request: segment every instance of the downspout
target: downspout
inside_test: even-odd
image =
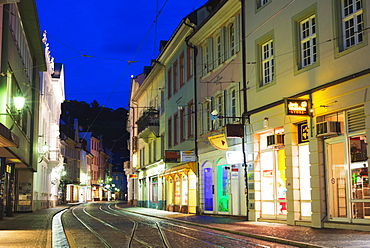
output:
[[[240,0],[241,4],[241,29],[242,38],[241,36],[242,47],[241,51],[242,59],[242,85],[244,111],[242,115],[242,123],[244,131],[245,129],[245,118],[247,118],[247,124],[250,124],[249,116],[245,115],[248,111],[247,106],[247,90],[246,67],[246,46],[245,19],[245,2],[244,0]],[[249,220],[249,201],[248,178],[248,171],[246,158],[245,143],[245,133],[243,133],[242,142],[243,161],[244,165],[245,183],[246,205],[246,220]]]
[[[194,98],[194,121],[194,146],[195,154],[196,162],[195,160],[196,166],[197,187],[196,194],[196,204],[197,208],[196,213],[198,216],[200,213],[200,207],[199,202],[200,204],[199,183],[199,172],[198,147],[197,143],[198,135],[198,126],[197,117],[196,119],[198,112],[197,89],[196,70],[196,59],[198,52],[198,48],[194,45],[189,44],[188,36],[185,40],[186,44],[189,48],[193,49],[193,76]],[[191,27],[194,31],[195,29],[196,28],[189,24],[185,21],[184,24],[189,27]]]

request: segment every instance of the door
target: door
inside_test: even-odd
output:
[[[326,140],[326,153],[327,164],[326,168],[327,170],[328,200],[329,218],[332,220],[348,220],[347,189],[347,180],[348,180],[346,171],[346,159],[347,161],[346,154],[345,144],[343,139],[334,138]]]
[[[207,213],[212,213],[214,208],[213,207],[214,202],[213,197],[214,191],[212,171],[212,168],[204,168],[203,171],[204,179],[203,177],[203,181],[204,189],[203,187],[204,201],[204,211]]]
[[[229,180],[229,169],[228,165],[220,165],[218,166],[217,167],[217,176],[218,174],[217,183],[217,209],[219,213],[222,212],[222,213],[229,212],[229,187],[230,189]]]
[[[282,219],[286,218],[287,211],[286,206],[286,196],[287,188],[286,190],[285,161],[285,153],[283,148],[278,150],[273,150],[262,152],[260,160],[261,166],[261,209],[263,218],[277,218]]]

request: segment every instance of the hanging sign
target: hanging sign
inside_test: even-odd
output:
[[[195,156],[195,151],[181,151],[181,162],[192,162],[196,161]]]
[[[216,135],[208,137],[210,143],[216,148],[220,150],[228,150],[228,145],[226,139],[225,134],[218,134],[220,135]]]
[[[285,105],[286,115],[309,115],[310,113],[310,104],[309,99],[298,99],[286,98],[285,101]]]
[[[176,163],[180,162],[180,151],[178,150],[166,150],[165,153],[165,162]]]

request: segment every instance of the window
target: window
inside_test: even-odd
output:
[[[362,42],[364,37],[364,28],[363,7],[362,0],[342,0],[341,9],[342,15],[342,19],[343,39],[344,49],[346,49]]]
[[[262,72],[262,86],[272,82],[274,79],[274,56],[273,45],[273,41],[272,39],[267,42],[263,44],[262,43],[261,50]]]
[[[168,99],[171,98],[172,94],[172,86],[171,88],[172,82],[172,70],[173,69],[169,68],[167,74],[168,78],[167,76],[168,85],[167,83],[168,87]]]
[[[194,137],[193,136],[193,101],[189,101],[191,102],[188,102],[187,109],[188,109],[187,114],[188,124],[187,122],[188,126],[188,138]]]
[[[187,80],[188,80],[192,77],[193,71],[193,66],[192,49],[189,47],[187,47]]]
[[[312,64],[316,62],[317,55],[316,42],[316,30],[315,15],[312,15],[312,16],[300,22],[300,39],[301,63],[301,67],[304,67]]]
[[[185,134],[184,125],[185,111],[183,107],[180,111],[180,142],[182,142],[185,140],[185,136],[184,132]]]
[[[235,31],[234,24],[231,24],[229,27],[229,35],[230,51],[230,57],[234,55],[235,53]]]
[[[215,38],[216,43],[215,45],[216,61],[216,66],[217,66],[221,65],[222,61],[222,57],[221,44],[221,37],[220,35]]]
[[[204,53],[203,60],[203,73],[204,71],[203,75],[207,74],[209,70],[208,68],[209,66],[209,52],[208,45],[205,45],[203,48],[203,55]]]
[[[218,111],[218,115],[221,116],[223,116],[224,115],[223,110],[223,98],[221,93],[220,95],[216,96],[215,101],[214,109]],[[220,127],[222,126],[222,119],[216,119],[214,122],[214,130],[216,130]]]
[[[177,92],[178,88],[177,89],[178,77],[178,63],[176,60],[173,65],[173,90],[174,94]]]
[[[167,128],[168,132],[168,137],[167,135],[168,139],[168,148],[171,148],[172,146],[172,118],[169,118],[168,121],[168,130]]]
[[[173,131],[174,129],[173,136],[173,142],[175,146],[178,144],[178,113],[175,113],[174,116],[174,124]]]
[[[203,105],[203,117],[204,121],[203,123],[202,132],[207,132],[211,130],[211,119],[210,121],[211,109],[210,103],[207,99],[206,101]]]
[[[271,1],[269,0],[257,0],[257,9],[261,8],[262,7]]]
[[[184,53],[185,52],[181,53],[180,58],[180,69],[179,67],[180,73],[179,81],[180,83],[180,89],[184,84],[184,72],[185,68],[184,61],[185,63],[184,58]]]
[[[292,18],[294,30],[293,38],[294,46],[294,68],[295,74],[302,73],[311,69],[315,67],[319,66],[319,47],[318,45],[319,41],[317,36],[318,32],[318,21],[316,13],[317,13],[317,4],[313,4],[296,15]]]
[[[237,106],[235,105],[237,104],[236,101],[236,92],[235,88],[234,88],[229,91],[230,113],[229,112],[230,117],[232,117],[236,117]],[[230,120],[230,122],[234,122],[235,120],[236,119],[232,118]]]

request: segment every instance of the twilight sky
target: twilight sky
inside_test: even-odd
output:
[[[150,61],[158,56],[159,40],[168,40],[182,18],[205,3],[206,0],[114,0],[107,1],[89,0],[76,1],[72,0],[57,1],[52,0],[36,0],[41,31],[46,30],[50,51],[56,63],[64,63],[66,100],[76,100],[90,103],[96,99],[100,105],[114,109],[121,107],[127,108],[131,75],[135,76],[143,72],[143,67],[150,65]],[[158,12],[157,23],[155,21]],[[128,61],[139,61],[134,63]]]

